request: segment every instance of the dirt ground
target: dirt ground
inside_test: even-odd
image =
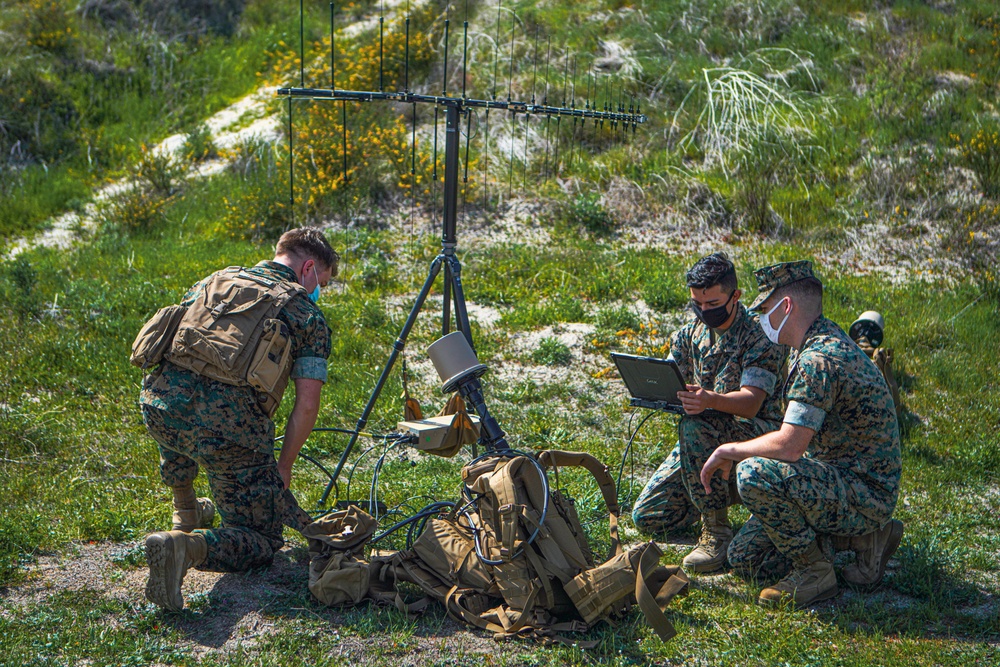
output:
[[[269,568],[239,575],[190,571],[183,584],[187,607],[195,613],[163,614],[164,622],[174,627],[183,638],[176,646],[197,659],[250,652],[260,641],[294,624],[297,617],[307,616],[329,625],[329,633],[338,634],[346,612],[324,608],[307,601],[308,555],[301,545],[282,548]],[[150,609],[143,593],[147,574],[141,542],[122,544],[74,544],[61,554],[41,556],[31,567],[26,583],[0,591],[0,617],[13,618],[41,605],[57,593],[68,591],[90,592],[122,603],[126,609]],[[457,655],[495,654],[498,646],[488,634],[462,625],[436,614],[418,621],[417,628],[398,664],[413,665],[431,663]],[[388,637],[365,638],[345,633],[337,643],[336,655],[353,660],[370,656]],[[733,576],[705,576],[695,578],[692,585],[738,595],[746,594]],[[905,611],[914,601],[887,588],[868,595],[868,602]],[[860,593],[846,589],[838,598],[815,606],[819,613],[849,606]],[[667,553],[685,553],[694,540],[685,539],[660,544]],[[979,608],[964,611],[986,617],[995,612],[998,601],[990,598]],[[508,644],[508,656],[539,649],[534,643]]]

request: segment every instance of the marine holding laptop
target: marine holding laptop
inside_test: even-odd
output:
[[[721,570],[726,564],[728,548],[734,536],[727,517],[731,496],[728,481],[720,476],[711,479],[708,491],[699,479],[702,468],[719,444],[752,439],[779,428],[782,418],[780,380],[788,348],[770,342],[757,321],[741,303],[735,267],[724,253],[715,253],[697,261],[685,275],[695,317],[673,336],[670,354],[688,386],[677,394],[686,413],[678,425],[678,444],[653,475],[638,498],[632,514],[637,527],[646,533],[663,534],[679,531],[702,519],[701,536],[695,549],[682,561],[686,569],[703,573]]]

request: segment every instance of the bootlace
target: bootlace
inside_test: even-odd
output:
[[[710,528],[702,531],[697,543],[697,547],[713,547],[725,541],[724,535],[713,531]]]
[[[784,584],[793,589],[797,588],[812,574],[808,566],[801,568],[794,568],[782,581]]]

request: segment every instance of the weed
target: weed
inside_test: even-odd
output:
[[[217,158],[219,154],[218,148],[215,144],[211,132],[207,126],[203,123],[196,126],[187,136],[182,149],[182,153],[185,159],[191,162],[199,162],[211,159]]]
[[[602,308],[597,312],[596,323],[598,328],[614,332],[630,329],[640,329],[640,319],[636,312],[631,308],[625,305],[620,305]]]
[[[531,357],[534,363],[551,366],[560,365],[564,366],[569,364],[572,359],[572,354],[568,346],[557,338],[549,337],[544,337],[539,342],[537,348],[532,351]]]
[[[680,141],[682,147],[698,143],[708,165],[719,164],[726,170],[742,156],[753,152],[760,141],[776,136],[789,139],[795,147],[805,148],[805,140],[812,137],[811,126],[818,114],[826,113],[826,102],[793,90],[782,75],[783,66],[802,69],[809,75],[812,65],[806,58],[788,49],[761,49],[742,58],[733,66],[705,69],[674,115],[674,126],[678,124],[690,98],[701,99],[702,106],[689,131]]]
[[[127,187],[97,204],[96,218],[100,228],[105,231],[119,230],[127,234],[137,234],[148,233],[159,227],[164,220],[164,213],[168,200],[151,189],[138,185],[133,187]]]
[[[131,175],[138,183],[141,188],[151,190],[153,194],[163,198],[169,197],[178,191],[185,172],[185,167],[170,152],[151,149],[143,145],[139,161],[131,168]]]
[[[1000,130],[995,126],[982,127],[974,134],[963,140],[960,136],[955,134],[951,135],[963,159],[965,166],[972,170],[983,193],[988,197],[996,199],[1000,198]]]

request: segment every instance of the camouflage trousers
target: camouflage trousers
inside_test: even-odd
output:
[[[160,478],[169,487],[192,485],[201,466],[206,472],[213,501],[222,521],[221,528],[196,531],[203,533],[208,545],[207,560],[196,569],[221,572],[241,572],[270,563],[276,550],[283,546],[283,524],[301,531],[310,521],[308,515],[300,509],[291,493],[284,489],[273,454],[260,452],[232,442],[221,434],[172,416],[166,411],[143,404],[143,417],[148,430],[160,447]]]
[[[890,518],[873,518],[862,512],[845,477],[849,473],[831,464],[806,456],[793,463],[758,457],[749,458],[736,465],[736,475],[740,496],[752,516],[736,535],[728,550],[728,561],[734,572],[744,578],[764,582],[780,579],[790,570],[793,559],[806,553],[818,537],[820,546],[832,559],[834,542],[827,537],[863,535],[879,528]]]
[[[731,505],[729,485],[719,474],[712,478],[712,493],[706,494],[700,482],[700,470],[714,450],[722,444],[748,440],[774,429],[766,422],[757,418],[751,422],[739,421],[733,416],[724,414],[684,415],[678,425],[679,442],[649,480],[637,500],[632,513],[634,522],[638,529],[649,534],[663,534],[677,532],[697,522],[702,514]]]

